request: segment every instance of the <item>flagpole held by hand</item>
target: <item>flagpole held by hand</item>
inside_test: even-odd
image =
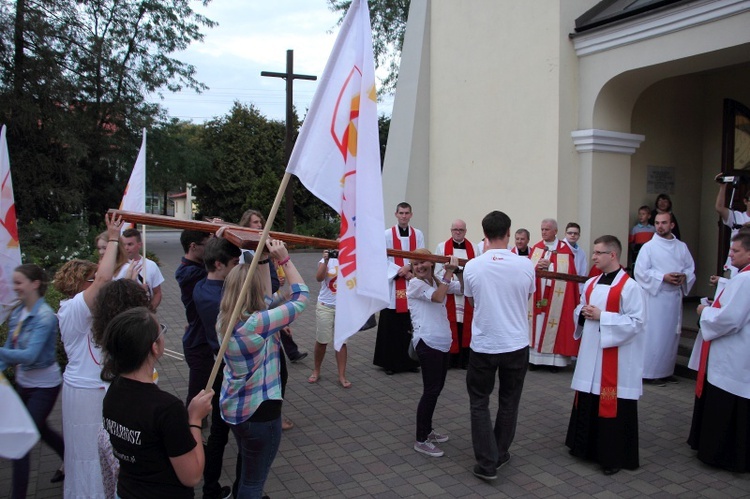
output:
[[[283,196],[291,176],[288,172],[284,174],[275,199],[260,237],[258,244],[258,248],[254,253],[251,263],[236,304],[233,309],[230,319],[224,325],[224,331],[221,345],[206,386],[207,391],[212,388],[225,352],[235,324],[242,310],[242,298],[248,293],[251,281],[261,256],[262,249],[265,245]]]

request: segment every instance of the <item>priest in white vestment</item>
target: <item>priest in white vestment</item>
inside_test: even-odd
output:
[[[750,233],[739,232],[732,240],[729,254],[731,264],[739,271],[716,296],[712,306],[700,305],[698,309],[701,331],[695,345],[690,367],[698,370],[694,411],[688,444],[697,452],[697,456],[702,462],[736,472],[750,472],[750,440],[748,436],[750,421]]]
[[[408,356],[408,346],[411,340],[411,325],[406,289],[407,279],[411,277],[411,266],[409,260],[401,257],[388,257],[388,277],[390,281],[390,305],[380,312],[373,360],[373,364],[383,368],[384,372],[389,375],[400,372],[411,371],[418,372],[419,363]],[[397,204],[395,215],[398,223],[385,231],[386,248],[411,252],[424,247],[424,236],[420,230],[410,226],[409,222],[413,215],[411,206],[405,202]]]
[[[575,336],[581,339],[579,352],[571,387],[577,391],[571,416],[566,441],[572,455],[595,461],[601,465],[606,475],[614,474],[622,468],[633,469],[639,467],[637,400],[641,397],[644,345],[644,323],[646,319],[646,304],[643,290],[621,267],[619,261],[623,249],[617,237],[607,235],[596,239],[592,259],[602,274],[588,280],[575,315],[578,326]]]
[[[689,292],[695,281],[694,262],[687,245],[675,237],[671,231],[674,226],[670,213],[658,213],[655,220],[656,234],[651,240],[643,245],[635,265],[635,278],[647,294],[648,321],[645,332],[646,339],[643,378],[650,381],[655,379],[660,384],[666,381],[677,382],[673,376],[682,325],[682,300]]]

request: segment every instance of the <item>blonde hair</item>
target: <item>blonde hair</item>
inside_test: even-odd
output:
[[[97,269],[97,265],[92,262],[85,260],[76,259],[69,261],[60,268],[55,275],[54,282],[54,287],[64,295],[69,298],[75,296],[80,290],[83,284],[89,277],[95,273]]]
[[[411,253],[415,253],[427,255],[432,255],[429,249],[423,248],[418,248]],[[434,262],[429,262],[432,266],[432,273],[431,273],[433,281],[431,285],[438,281],[437,277],[435,275],[435,266]],[[425,261],[426,260],[421,260],[417,258],[413,258],[409,261],[412,263]]]
[[[122,244],[118,244],[118,248],[117,253],[116,262],[114,270],[113,275],[117,276],[120,270],[129,260]],[[95,244],[100,240],[108,243],[109,239],[109,235],[107,231],[104,231],[97,236],[95,240]],[[101,256],[99,259],[101,260]]]
[[[241,297],[241,291],[249,269],[250,264],[239,264],[232,269],[224,281],[224,289],[217,321],[217,331],[222,339],[226,326],[225,321],[229,320],[237,302],[241,301],[241,312],[238,320],[245,322],[255,312],[267,309],[263,279],[261,273],[266,269],[258,267],[252,277],[248,293]]]

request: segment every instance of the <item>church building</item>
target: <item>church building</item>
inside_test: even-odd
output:
[[[557,237],[564,237],[564,224],[573,220],[582,226],[581,242],[588,253],[599,234],[614,234],[625,243],[640,205],[653,206],[658,193],[670,194],[682,237],[696,260],[698,281],[692,293],[709,295],[708,278],[725,259],[727,246],[714,207],[718,186],[713,179],[718,172],[741,173],[750,168],[750,0],[412,0],[410,9],[384,167],[385,221],[391,222],[396,203],[406,200],[414,207],[413,225],[424,230],[428,249],[449,237],[451,220],[462,217],[468,224],[468,239],[477,242],[482,238],[481,218],[491,210],[503,210],[513,219],[513,230],[524,227],[531,231],[532,244],[541,239],[540,221],[548,217],[556,218],[561,226]],[[735,209],[744,210],[739,191],[734,199]]]

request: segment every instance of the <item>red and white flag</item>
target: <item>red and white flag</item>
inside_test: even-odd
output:
[[[9,156],[6,135],[6,128],[4,124],[0,132],[0,322],[4,322],[17,299],[13,290],[12,277],[14,269],[21,264],[21,253],[18,233],[13,189],[11,177]]]
[[[337,296],[334,342],[335,349],[339,350],[346,340],[360,329],[370,315],[388,306],[389,296],[384,228],[382,187],[377,116],[377,98],[370,18],[367,0],[353,0],[344,20],[291,156],[287,171],[297,176],[309,190],[339,213],[341,218]]]
[[[141,213],[145,213],[146,181],[146,129],[144,128],[142,132],[142,144],[132,171],[119,208],[121,210]],[[123,230],[126,228],[135,225],[125,224]]]

